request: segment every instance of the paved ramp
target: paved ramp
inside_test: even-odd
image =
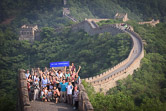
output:
[[[34,102],[30,102],[30,103],[32,110],[33,111],[76,111],[78,110],[73,110],[72,106],[66,103],[57,103],[57,104],[53,102],[48,102],[36,101],[32,101]]]

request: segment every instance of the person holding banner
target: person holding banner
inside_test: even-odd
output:
[[[76,69],[74,65],[74,63],[72,63],[71,68],[71,69],[72,74],[75,70],[76,72]]]
[[[70,78],[70,71],[66,69],[66,65],[64,71],[66,80]],[[67,70],[67,71],[66,72],[66,70]]]

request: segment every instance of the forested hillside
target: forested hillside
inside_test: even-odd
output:
[[[71,10],[71,14],[75,17],[80,20],[84,20],[84,18],[90,18],[94,16],[95,18],[113,18],[117,12],[122,13],[127,13],[129,14],[129,18],[136,20],[141,20],[141,18],[134,13],[132,13],[132,11],[128,9],[123,8],[118,4],[113,2],[113,0],[70,0],[68,4],[68,6],[69,6]],[[93,16],[91,16],[92,14]]]
[[[49,62],[67,60],[78,63],[75,65],[81,65],[82,67],[80,74],[81,78],[93,76],[102,72],[108,68],[116,64],[126,58],[131,46],[131,44],[129,36],[125,34],[120,34],[112,37],[109,33],[100,34],[94,36],[90,36],[86,33],[82,31],[75,33],[68,28],[64,28],[62,32],[64,32],[59,34],[54,31],[54,28],[70,26],[73,22],[62,16],[63,4],[63,0],[1,0],[0,5],[0,79],[0,111],[12,111],[16,110],[17,98],[17,74],[19,68],[29,69],[31,67],[42,67],[49,66]],[[67,5],[69,8],[72,16],[81,21],[87,18],[112,18],[118,12],[128,13],[130,19],[134,20],[129,22],[140,35],[147,43],[145,47],[146,53],[145,57],[142,61],[142,67],[131,76],[124,80],[118,82],[119,85],[109,91],[107,97],[100,93],[95,94],[93,88],[85,84],[89,93],[89,97],[95,109],[99,111],[103,110],[108,111],[113,110],[138,110],[136,111],[145,110],[164,111],[166,104],[166,81],[165,76],[166,70],[166,45],[165,41],[166,32],[165,34],[166,23],[165,25],[166,17],[166,6],[165,0],[134,0],[130,1],[118,0],[68,0]],[[27,41],[18,41],[18,31],[22,24],[37,24],[41,30],[41,34],[42,40],[34,42],[34,44],[31,44]],[[135,21],[139,21],[153,19],[151,18],[159,19],[163,22],[155,27],[151,27],[146,25],[140,26]],[[3,22],[10,20],[10,22]]]
[[[69,7],[71,7],[71,12],[76,18],[80,19],[89,18],[92,14],[94,17],[105,18],[113,18],[114,16],[117,12],[122,13],[128,13],[130,19],[138,21],[155,19],[159,19],[162,21],[166,21],[166,1],[164,0],[125,0],[70,0],[69,3]]]
[[[129,9],[130,10],[134,13],[137,14],[137,15],[145,20],[151,19],[150,20],[153,18],[154,19],[159,19],[164,22],[166,22],[166,0],[131,0],[133,1],[129,0],[113,0],[114,2],[114,3],[118,4],[125,9]]]
[[[93,36],[90,36],[86,33],[82,31],[73,33],[70,29],[63,29],[65,30],[61,32],[63,33],[58,33],[54,32],[54,29],[46,27],[47,28],[43,28],[43,30],[41,34],[43,39],[41,42],[35,42],[32,46],[30,55],[31,57],[31,67],[39,67],[44,68],[45,66],[49,67],[49,63],[53,61],[70,61],[76,63],[77,66],[80,65],[82,66],[82,70],[80,73],[81,78],[90,77],[101,73],[105,70],[115,65],[126,58],[128,55],[131,48],[131,40],[128,34],[119,34],[113,37],[110,33],[106,33]]]
[[[64,25],[70,25],[72,22],[69,20],[63,17],[62,18],[63,6],[63,0],[14,0],[16,1],[10,0],[2,0],[1,4],[0,5],[0,22],[2,22],[8,19],[13,18],[14,18],[13,22],[14,26],[19,27],[22,25],[27,24],[36,24],[40,27],[42,27],[47,26],[56,28],[60,27],[64,27]]]

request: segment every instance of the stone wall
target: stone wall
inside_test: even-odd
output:
[[[63,0],[64,7],[63,10],[63,16],[66,17],[74,22],[78,22],[77,21],[74,17],[70,15],[70,10],[68,6],[67,8],[67,0]]]
[[[119,63],[115,66],[107,70],[107,71],[100,74],[99,75],[88,78],[83,79],[88,82],[92,82],[104,77],[105,76],[109,75],[111,73],[119,68],[128,62],[130,58],[132,53],[133,53],[133,48],[132,48],[129,55],[126,59]]]
[[[99,22],[105,20],[103,21],[109,20],[111,19],[86,19],[86,18],[84,19],[90,22],[94,21],[92,22]]]
[[[106,32],[110,32],[110,34],[115,35],[119,33],[125,33],[123,31],[116,27],[116,25],[114,24],[105,25],[101,27],[98,26],[95,22],[91,21],[91,22],[86,20],[84,21],[79,23],[72,26],[72,30],[76,32],[80,30],[84,30],[86,32],[90,35],[93,35],[102,33]]]
[[[157,24],[161,22],[158,20],[155,21],[153,18],[151,21],[140,22],[137,24],[150,24],[151,26],[155,26]]]
[[[102,80],[97,82],[93,82],[91,83],[94,87],[96,91],[101,91],[102,89],[105,94],[110,88],[116,87],[115,86],[117,85],[116,81],[126,78],[128,75],[132,75],[134,71],[135,70],[140,67],[140,62],[141,60],[144,56],[144,51],[143,49],[139,57],[136,59],[135,60],[131,65],[122,71],[119,72],[114,74],[115,75],[112,75],[108,78],[102,81]]]
[[[21,69],[19,70],[18,81],[18,86],[19,98],[18,102],[19,100],[18,105],[19,106],[21,107],[19,107],[21,111],[31,111],[31,108],[29,98],[27,86],[27,83],[25,75],[25,70]]]
[[[112,68],[101,74],[94,77],[86,78],[85,80],[90,83],[91,83],[93,87],[94,85],[94,89],[98,92],[102,91],[102,92],[106,93],[109,89],[115,87],[117,85],[116,81],[126,78],[128,75],[132,75],[134,71],[135,70],[140,67],[140,64],[141,60],[144,56],[144,51],[142,42],[141,42],[142,46],[142,49],[141,53],[134,61],[130,66],[121,71],[114,74],[107,78],[107,79],[95,82],[95,80],[99,80],[98,79],[103,77],[109,74],[122,66],[128,62],[130,58],[132,53],[133,53],[133,47],[129,54],[128,58],[118,64]],[[128,30],[128,32],[132,33],[134,35],[141,41],[142,41],[142,40],[139,35],[132,31]]]
[[[79,87],[80,94],[79,95],[79,111],[94,111],[93,107],[89,100],[88,96],[83,85],[81,84],[77,87]]]
[[[37,25],[23,25],[20,30],[19,33],[19,40],[27,40],[31,42],[33,42],[35,40],[40,40],[40,30],[39,30]]]
[[[142,46],[140,55],[125,69],[112,75],[104,80],[99,81],[95,82],[95,81],[104,77],[108,75],[124,65],[129,62],[130,59],[132,54],[134,51],[134,47],[132,48],[128,57],[124,60],[112,68],[109,69],[105,72],[96,76],[88,78],[85,78],[84,80],[92,84],[92,85],[97,92],[102,91],[105,93],[111,88],[116,86],[117,85],[116,81],[126,78],[129,74],[133,74],[134,70],[135,70],[140,67],[140,64],[141,60],[144,56],[144,50],[141,37],[136,33],[134,32],[132,27],[131,26],[127,28],[126,29],[127,32],[132,34],[133,35],[138,38]],[[90,20],[86,20],[82,22],[73,26],[72,25],[72,30],[75,31],[81,30],[81,29],[88,33],[88,34],[93,35],[106,32],[110,32],[110,34],[115,35],[119,33],[124,33],[125,31],[121,30],[120,25],[120,24],[105,25],[101,27],[100,27],[94,24],[96,23]],[[133,40],[132,43],[134,44]]]

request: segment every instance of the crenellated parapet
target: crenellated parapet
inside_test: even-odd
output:
[[[106,93],[106,91],[107,91],[111,88],[116,86],[117,85],[116,82],[117,81],[125,78],[129,75],[133,74],[134,70],[135,70],[140,67],[140,64],[141,60],[144,56],[144,50],[141,37],[136,33],[132,31],[128,30],[126,31],[129,33],[130,33],[136,37],[140,42],[141,46],[141,50],[140,52],[136,52],[136,51],[133,46],[132,50],[130,52],[129,56],[123,61],[115,66],[104,73],[100,75],[100,78],[94,77],[88,79],[86,78],[85,80],[92,84],[92,87],[93,85],[96,91],[101,91],[101,90]],[[126,67],[123,69],[119,71],[117,70],[122,67],[129,62],[130,58],[131,60],[132,58],[133,53],[139,53],[137,57]],[[104,78],[106,79],[101,79]]]
[[[78,32],[76,31],[83,30],[86,32],[90,35],[94,35],[106,32],[110,32],[110,34],[115,35],[119,33],[124,33],[124,31],[117,27],[116,26],[115,24],[111,24],[105,25],[101,27],[99,27],[94,21],[90,21],[86,20],[84,21],[74,25],[71,27],[73,31]]]
[[[86,18],[84,19],[90,22],[93,22],[91,21],[95,22],[99,22],[105,20],[103,21],[109,20],[111,19],[88,19]]]
[[[153,19],[150,21],[138,22],[138,24],[150,24],[152,27],[157,26],[155,25],[161,22],[158,20],[154,21],[156,20]]]

